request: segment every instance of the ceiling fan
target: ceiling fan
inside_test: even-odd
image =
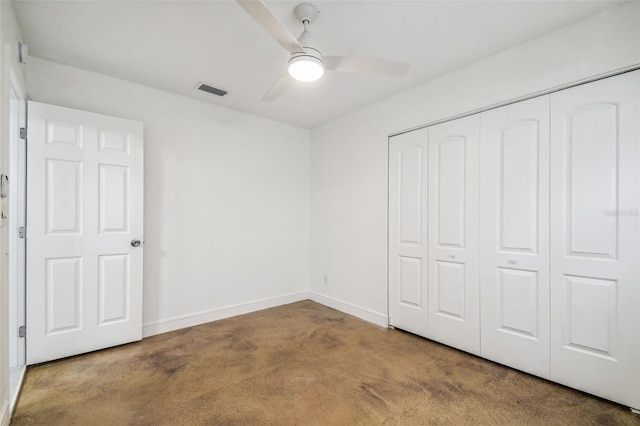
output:
[[[320,12],[313,4],[305,3],[297,5],[294,10],[294,14],[303,25],[304,30],[297,40],[269,9],[259,0],[235,0],[239,5],[278,42],[290,53],[288,72],[278,79],[262,98],[263,101],[273,101],[286,90],[292,83],[292,79],[305,82],[315,81],[322,77],[324,70],[353,73],[362,73],[386,75],[405,75],[411,67],[409,63],[385,59],[353,56],[324,56],[321,52],[318,44],[308,28]]]

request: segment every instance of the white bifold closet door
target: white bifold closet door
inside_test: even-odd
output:
[[[551,97],[551,339],[551,379],[555,381],[640,409],[640,245],[639,196],[640,192],[639,111],[639,71],[554,93]]]
[[[481,175],[480,182],[482,206],[480,216],[480,260],[482,305],[482,356],[545,378],[549,378],[549,96],[543,96],[485,112],[481,117]]]
[[[451,346],[476,354],[480,351],[478,244],[478,182],[479,116],[475,115],[429,127],[429,137],[428,258],[428,337]]]
[[[427,174],[427,128],[391,137],[389,143],[389,320],[391,325],[419,335],[426,336],[427,330]]]

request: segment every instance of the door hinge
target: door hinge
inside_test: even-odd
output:
[[[21,128],[19,133],[20,139],[26,140],[27,138],[27,129],[23,127]]]
[[[18,337],[21,338],[25,338],[26,336],[26,327],[24,326],[20,326],[18,330]]]
[[[25,237],[26,232],[25,231],[25,227],[21,226],[18,230],[18,236],[20,239],[24,239]]]

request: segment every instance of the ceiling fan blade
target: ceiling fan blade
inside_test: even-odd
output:
[[[262,98],[262,101],[272,101],[279,97],[280,95],[290,87],[293,81],[292,77],[287,73],[285,73],[277,80],[265,94]]]
[[[348,56],[324,56],[325,69],[342,72],[388,75],[406,75],[412,65],[405,62],[377,58]]]
[[[259,0],[235,0],[239,5],[278,42],[290,53],[295,53],[304,52],[304,50],[298,41],[271,11]]]

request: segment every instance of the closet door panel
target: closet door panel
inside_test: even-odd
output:
[[[481,117],[481,202],[480,225],[481,231],[480,262],[482,321],[482,335],[481,356],[545,378],[549,376],[549,279],[548,222],[549,174],[548,170],[549,144],[549,96],[543,96],[483,113]]]
[[[480,347],[478,260],[478,150],[479,116],[476,115],[430,127],[429,132],[429,252],[428,260],[429,276],[429,314],[428,337],[454,347],[477,354]]]
[[[536,253],[538,240],[538,201],[539,153],[540,137],[539,133],[540,119],[523,119],[512,121],[501,129],[499,154],[499,182],[500,186],[499,225],[500,250],[524,253]],[[529,104],[531,108],[545,108],[540,102]],[[515,107],[506,107],[512,109],[522,109],[522,104]],[[493,114],[504,115],[504,110]]]
[[[555,381],[640,409],[640,269],[639,265],[640,239],[639,195],[640,191],[639,119],[640,111],[638,106],[640,73],[636,71],[553,94],[551,99],[552,175],[552,205],[551,310],[552,314],[551,349],[551,378]]]
[[[465,299],[464,295],[465,291],[465,265],[461,263],[453,262],[435,261],[435,282],[434,284],[437,308],[438,314],[464,320],[465,307],[464,305]]]
[[[618,155],[617,126],[618,104],[607,102],[592,102],[564,113],[566,153],[565,164],[567,187],[565,203],[568,207],[567,229],[569,236],[566,254],[583,258],[616,259],[617,235],[616,229],[617,223],[615,215],[607,215],[602,212],[615,211],[617,207],[618,169]]]
[[[390,325],[424,336],[427,334],[427,153],[427,130],[423,129],[391,137],[389,141],[389,317]]]
[[[498,296],[499,300],[498,307],[498,329],[507,332],[525,337],[529,337],[535,339],[539,334],[538,326],[539,318],[539,314],[537,309],[538,291],[538,274],[533,271],[528,271],[505,268],[497,268],[498,272]]]
[[[430,147],[435,163],[434,174],[432,178],[433,186],[436,191],[434,199],[436,214],[433,219],[435,224],[434,229],[438,248],[455,248],[464,249],[465,219],[465,198],[467,190],[465,174],[467,143],[467,138],[461,135],[454,135],[431,143]],[[438,128],[436,127],[431,134],[438,136]]]

